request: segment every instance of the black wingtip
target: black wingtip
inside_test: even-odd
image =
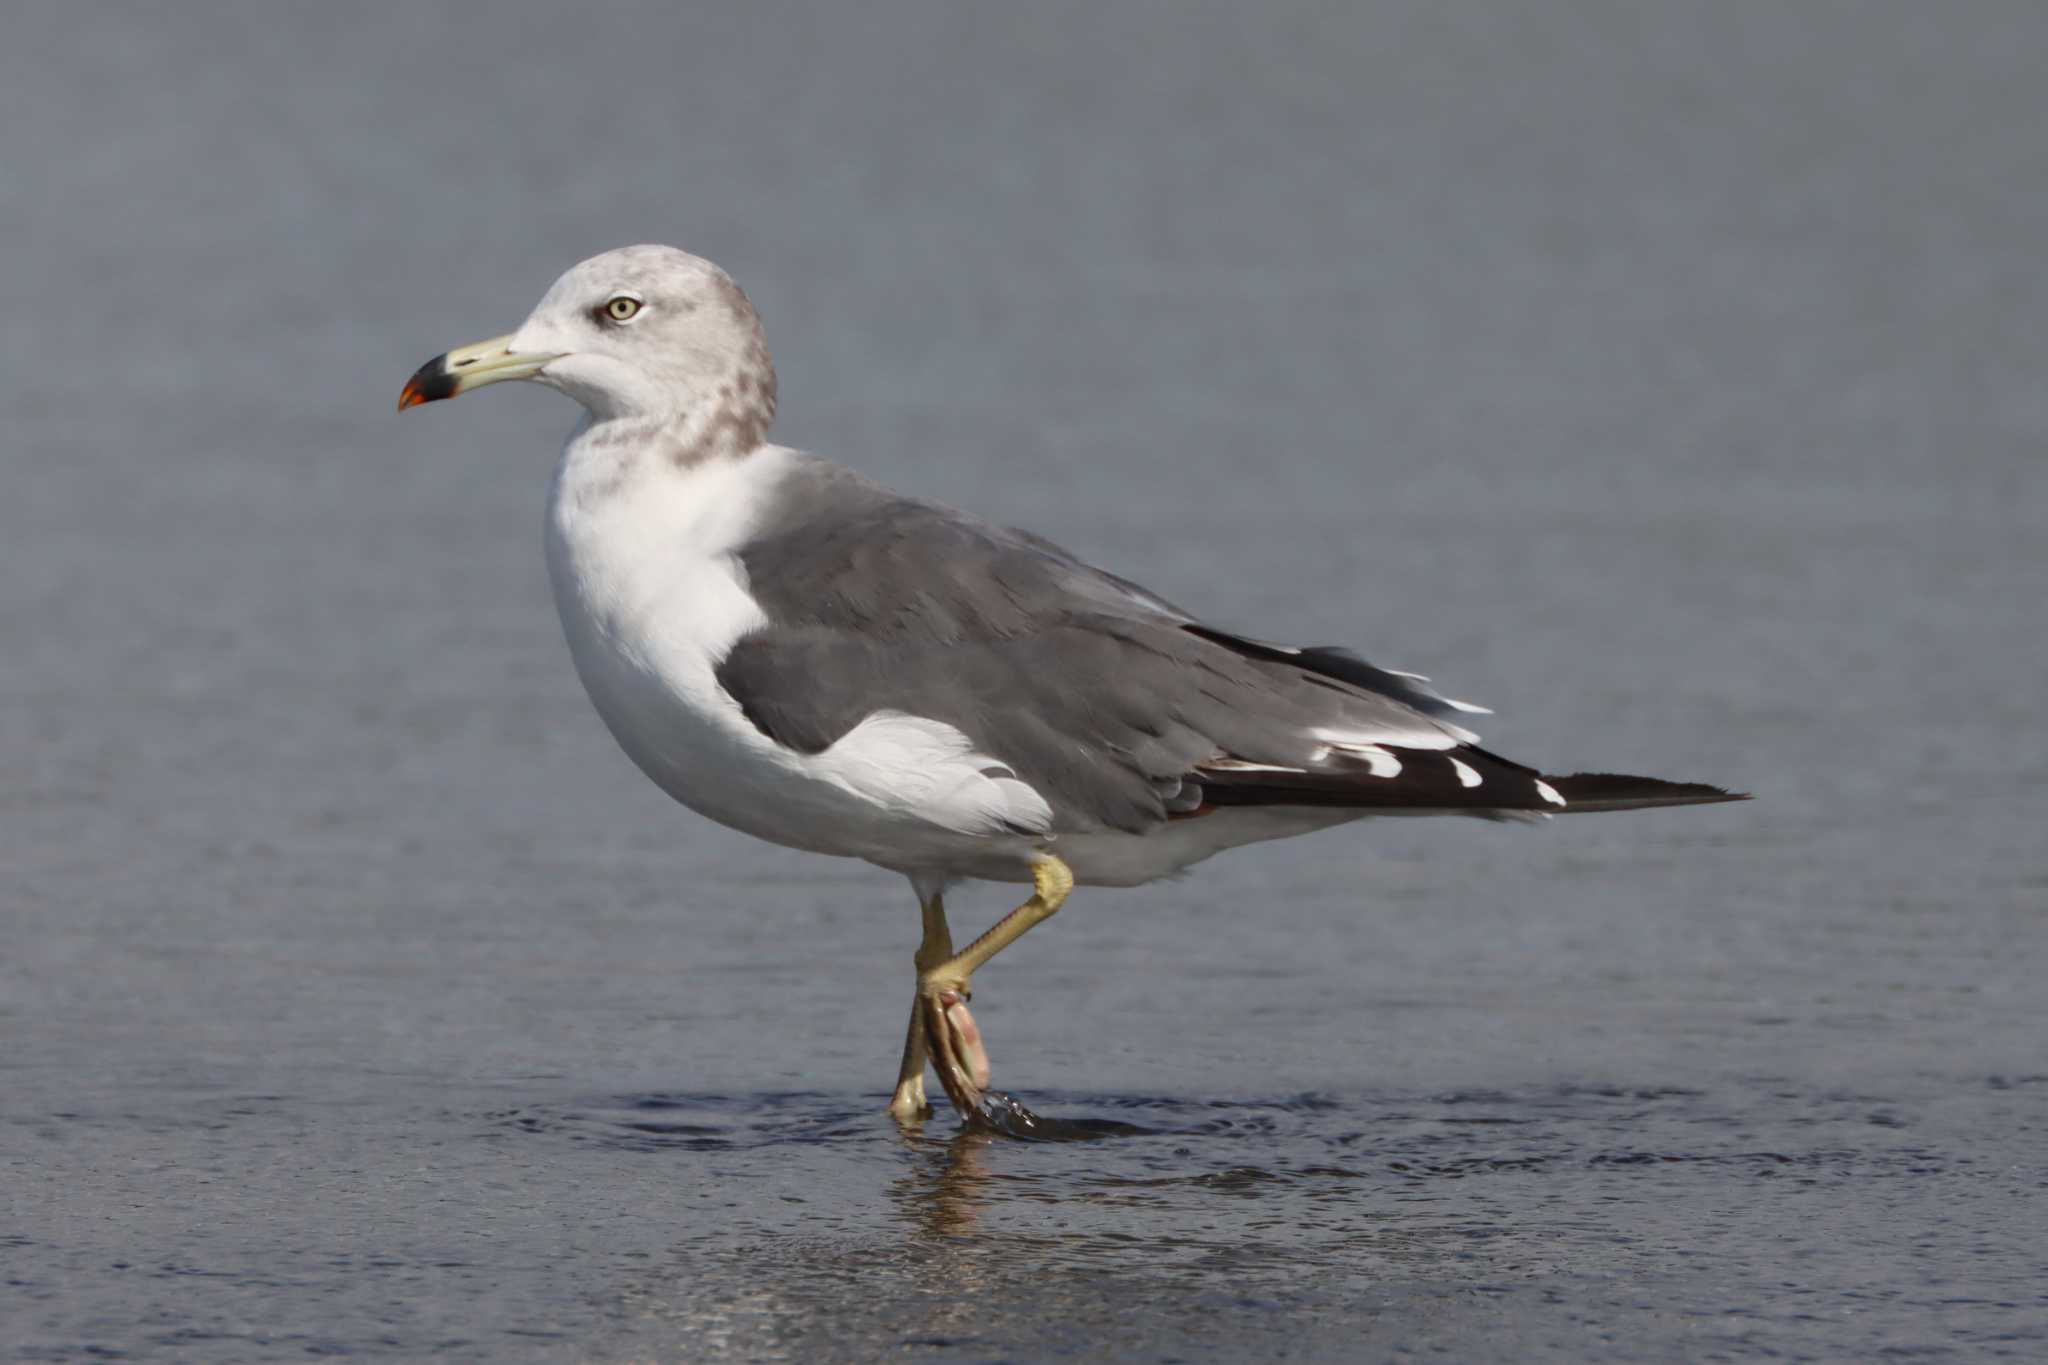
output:
[[[1549,776],[1545,779],[1567,803],[1556,814],[1626,810],[1745,801],[1753,799],[1750,793],[1731,791],[1704,783],[1684,783],[1623,774],[1583,773],[1566,776]]]

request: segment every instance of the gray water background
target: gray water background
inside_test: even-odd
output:
[[[0,1355],[17,1359],[1378,1359],[2039,1358],[2048,1353],[2048,891],[2042,713],[2048,585],[2048,11],[2035,3],[1416,3],[1362,6],[357,6],[22,7],[0,41],[0,373],[6,477],[0,504]],[[1058,539],[1232,626],[1284,640],[1346,642],[1498,708],[1488,739],[1549,767],[1634,769],[1755,789],[1753,805],[1507,827],[1388,821],[1230,855],[1169,886],[1087,894],[977,980],[1000,1083],[1050,1113],[1140,1124],[1153,1135],[1063,1146],[896,1132],[880,1114],[908,999],[916,916],[903,884],[870,868],[762,847],[676,809],[627,765],[579,695],[543,583],[538,518],[569,404],[525,388],[393,417],[398,384],[426,356],[512,326],[559,270],[601,248],[676,240],[731,267],[763,309],[783,377],[782,439]],[[993,887],[957,902],[962,926],[1006,908]]]

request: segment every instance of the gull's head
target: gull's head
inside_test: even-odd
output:
[[[733,442],[742,453],[760,443],[774,414],[776,382],[757,313],[737,284],[714,263],[670,246],[643,245],[613,250],[580,263],[556,281],[516,332],[446,352],[423,365],[406,384],[399,402],[400,411],[505,380],[532,380],[568,393],[602,422],[625,417],[685,424],[700,438]]]

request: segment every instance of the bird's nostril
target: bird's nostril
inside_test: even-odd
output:
[[[476,357],[471,357],[456,362],[455,368],[464,368],[476,363]]]

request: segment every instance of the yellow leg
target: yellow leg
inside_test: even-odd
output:
[[[1033,867],[1034,894],[961,952],[928,963],[924,951],[920,949],[918,1003],[922,1014],[924,1042],[950,1100],[963,1117],[977,1113],[988,1081],[987,1061],[975,1026],[965,1007],[971,974],[1028,931],[1058,911],[1074,887],[1073,871],[1059,858],[1045,854]]]
[[[924,1075],[928,1054],[921,1001],[914,997],[898,1079],[888,1110],[899,1122],[908,1123],[928,1117],[931,1111],[926,1099]],[[952,957],[953,946],[941,895],[935,892],[930,900],[921,904],[923,938],[913,960],[920,975]]]

